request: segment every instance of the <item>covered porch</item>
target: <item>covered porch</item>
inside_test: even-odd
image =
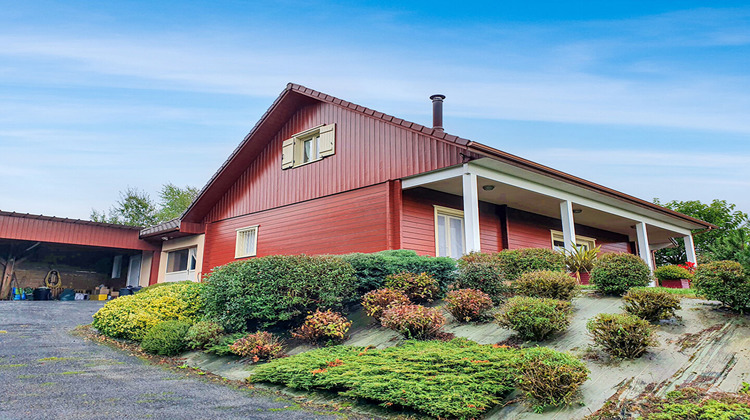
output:
[[[463,231],[462,253],[482,251],[479,217],[480,201],[558,220],[560,225],[559,238],[555,232],[550,239],[550,246],[571,249],[578,243],[586,240],[576,232],[576,226],[584,226],[621,235],[636,247],[634,251],[648,264],[650,270],[654,269],[653,250],[671,246],[673,238],[684,238],[688,261],[697,263],[691,230],[704,229],[706,225],[688,217],[581,179],[573,178],[573,182],[548,174],[489,158],[482,158],[460,165],[402,179],[402,190],[424,188],[462,197],[463,209],[461,227]],[[440,229],[436,220],[436,231]]]

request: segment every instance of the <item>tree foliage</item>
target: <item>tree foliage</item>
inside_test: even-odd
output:
[[[706,261],[721,259],[739,260],[733,255],[737,250],[741,251],[742,246],[734,247],[732,238],[736,238],[740,243],[744,237],[744,249],[748,249],[745,253],[750,253],[750,219],[747,213],[737,210],[735,204],[728,203],[724,200],[715,199],[708,205],[697,200],[685,201],[674,200],[667,203],[662,203],[655,198],[654,203],[681,213],[716,225],[719,228],[694,235],[695,248],[700,260]],[[676,247],[663,249],[656,252],[656,260],[658,265],[669,264],[679,264],[686,261],[685,247],[683,239],[678,238]],[[748,261],[750,261],[750,255],[747,255]]]
[[[171,220],[180,216],[189,206],[198,193],[196,188],[189,186],[181,188],[171,183],[166,183],[159,192],[159,200],[156,204],[148,193],[133,187],[129,187],[125,190],[120,192],[120,199],[107,211],[99,211],[93,208],[90,217],[92,221],[145,227]]]

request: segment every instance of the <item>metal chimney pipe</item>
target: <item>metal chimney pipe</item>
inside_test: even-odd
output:
[[[439,94],[435,94],[429,97],[431,98],[433,105],[433,129],[443,131],[443,100],[446,98],[445,95]]]

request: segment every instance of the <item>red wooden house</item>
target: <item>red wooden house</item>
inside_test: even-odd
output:
[[[426,127],[290,83],[212,178],[180,219],[142,230],[141,239],[162,245],[162,252],[153,258],[159,265],[159,281],[195,279],[215,267],[237,259],[275,254],[333,254],[379,251],[389,249],[412,249],[421,254],[456,257],[471,251],[495,252],[504,249],[530,247],[601,246],[604,251],[636,252],[652,266],[651,250],[671,244],[671,238],[682,237],[686,240],[689,260],[695,262],[691,230],[712,228],[710,224],[467,139],[445,133],[442,127],[442,95],[433,95],[434,127]]]

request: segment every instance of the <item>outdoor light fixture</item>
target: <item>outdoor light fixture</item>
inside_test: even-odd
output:
[[[579,214],[582,213],[582,209],[573,209],[573,211],[571,211],[575,214]]]
[[[483,188],[482,189],[486,191],[490,191],[494,190],[495,186],[493,185],[485,185],[481,187]]]

